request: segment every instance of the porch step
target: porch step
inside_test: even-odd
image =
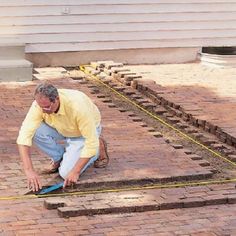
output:
[[[14,59],[12,60],[19,59],[24,59],[25,55],[25,45],[20,43],[19,44],[15,43],[0,43],[0,60],[7,60]]]
[[[0,82],[19,81],[27,81],[32,80],[32,72],[33,64],[25,59],[25,44],[21,43],[17,43],[9,41],[10,43],[1,41],[0,44]]]
[[[0,82],[19,81],[28,81],[32,80],[32,72],[33,64],[30,62],[24,59],[16,59],[12,60],[8,59],[10,60],[0,60]]]

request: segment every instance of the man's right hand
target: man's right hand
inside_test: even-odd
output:
[[[28,188],[34,192],[35,192],[42,188],[42,185],[40,179],[38,175],[35,171],[31,170],[29,171],[27,171],[25,172],[27,177],[28,183]]]

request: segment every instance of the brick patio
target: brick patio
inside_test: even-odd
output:
[[[0,200],[0,235],[113,235],[203,235],[207,236],[232,235],[236,234],[235,200],[236,196],[235,183],[226,184],[179,188],[126,191],[115,193],[106,193],[60,198],[69,201],[69,206],[83,208],[82,216],[77,216],[66,219],[59,216],[57,210],[49,210],[44,207],[44,199],[39,198],[15,200]],[[119,183],[138,183],[144,180],[150,180],[156,182],[172,180],[204,180],[212,176],[212,172],[195,161],[181,149],[176,148],[165,142],[164,138],[155,136],[137,120],[135,122],[129,112],[120,112],[118,107],[114,107],[100,94],[93,94],[93,88],[85,83],[66,78],[52,80],[52,82],[60,87],[79,89],[89,95],[96,103],[100,109],[103,117],[104,136],[107,140],[111,162],[106,169],[96,169],[92,167],[80,178],[80,187],[88,185],[93,187],[108,183],[112,184]],[[26,189],[26,179],[22,172],[15,142],[19,127],[32,101],[32,93],[38,81],[33,82],[0,84],[0,109],[2,120],[0,143],[1,163],[0,167],[1,175],[0,196],[20,196]],[[34,149],[32,157],[35,167],[39,170],[48,162],[44,155]],[[56,175],[46,176],[42,176],[44,185],[60,180]]]

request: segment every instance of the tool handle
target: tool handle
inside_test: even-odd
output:
[[[45,194],[58,189],[62,187],[63,187],[64,181],[59,183],[58,183],[47,188],[41,190],[38,194],[40,195]]]

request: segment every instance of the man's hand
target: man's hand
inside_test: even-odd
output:
[[[32,170],[28,171],[25,172],[28,180],[28,188],[34,192],[37,191],[42,188],[42,185],[39,177],[36,172],[35,172]]]
[[[72,169],[66,177],[64,183],[63,188],[65,188],[67,186],[74,184],[78,182],[80,173],[83,168],[88,162],[91,159],[89,158],[80,158],[77,162],[73,169]]]
[[[67,187],[65,186],[71,186],[69,185],[76,184],[78,182],[79,178],[79,173],[73,170],[67,175],[67,176],[64,182],[63,188]]]
[[[39,177],[35,171],[34,171],[31,159],[30,158],[30,147],[28,146],[22,145],[18,145],[20,155],[22,159],[23,163],[24,170],[28,181],[28,188],[33,191],[37,191],[42,188],[41,182]]]

